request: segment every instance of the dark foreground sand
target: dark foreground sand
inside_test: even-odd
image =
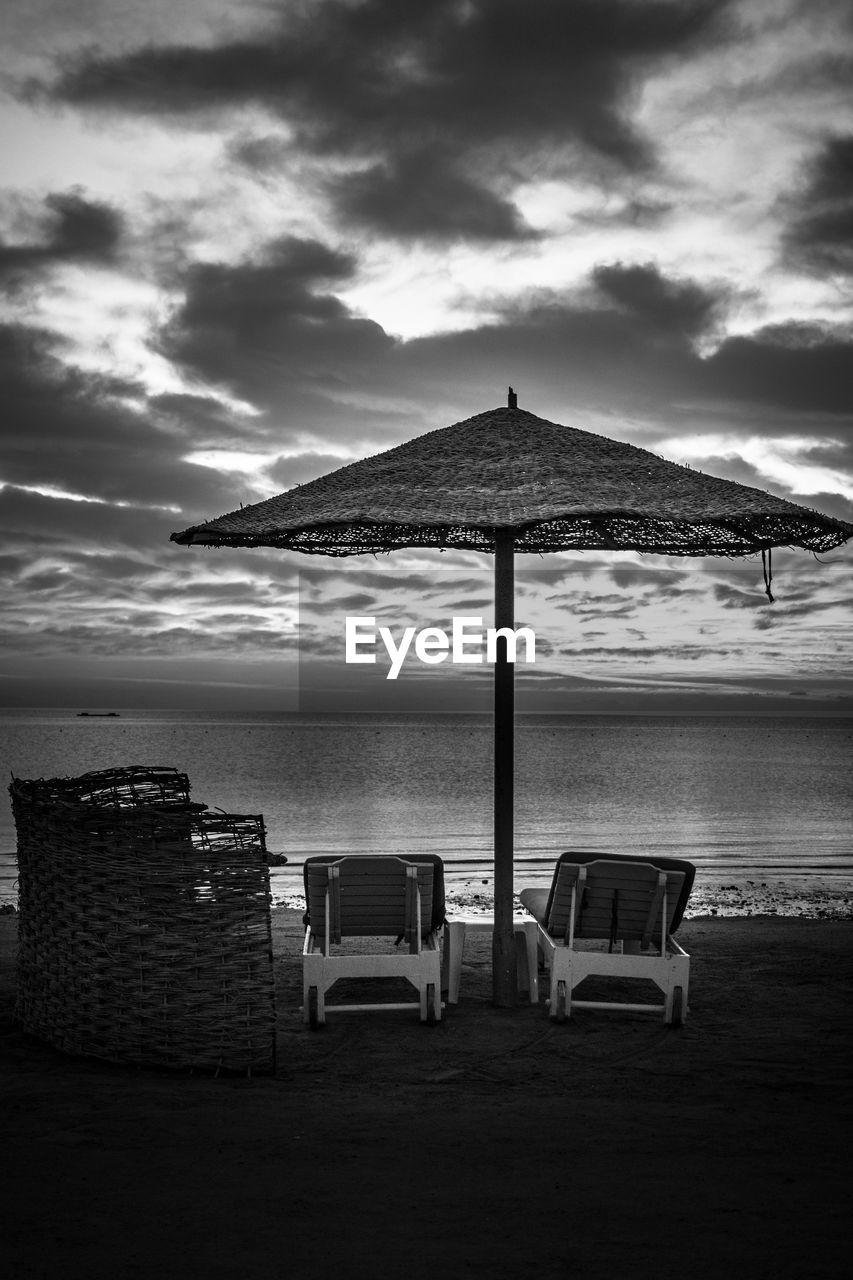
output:
[[[331,1016],[325,1031],[312,1034],[300,1023],[300,928],[295,911],[274,913],[279,1015],[277,1076],[251,1079],[175,1076],[69,1058],[25,1036],[13,1021],[15,918],[0,916],[0,1029],[4,1081],[0,1261],[11,1280],[27,1277],[324,1277],[527,1276],[678,1280],[842,1277],[849,1274],[851,1102],[853,922],[763,917],[689,920],[679,936],[692,955],[690,1018],[680,1032],[634,1014],[578,1013],[567,1026],[551,1025],[544,1006],[501,1011],[490,1004],[489,942],[482,934],[467,942],[461,1003],[431,1030],[406,1013]]]

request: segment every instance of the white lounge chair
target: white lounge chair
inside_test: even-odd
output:
[[[385,856],[316,857],[305,860],[304,875],[307,908],[303,960],[303,1018],[313,1029],[325,1023],[327,1011],[419,1008],[421,1022],[434,1023],[441,1018],[441,955],[438,937],[444,916],[443,866],[440,859],[431,855],[419,859]],[[325,994],[341,978],[403,977],[418,990],[418,1002],[402,1003],[326,1005]],[[385,939],[384,949],[351,948],[346,941],[355,938]],[[388,938],[399,940],[393,950],[388,948]]]
[[[696,870],[691,863],[678,859],[633,857],[570,851],[559,858],[550,889],[523,889],[520,900],[539,924],[539,944],[550,972],[550,1016],[560,1022],[570,1016],[573,1007],[662,1013],[665,1023],[678,1027],[687,1013],[690,957],[672,937],[682,918]],[[590,975],[651,980],[664,994],[663,1004],[576,999],[573,992]]]

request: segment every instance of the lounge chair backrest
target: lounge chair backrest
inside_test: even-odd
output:
[[[330,933],[333,940],[348,936],[377,936],[410,937],[414,915],[414,884],[420,892],[420,934],[426,938],[433,930],[433,866],[431,862],[418,862],[392,856],[346,856],[338,859],[308,859],[305,865],[306,896],[312,931],[318,936],[325,936],[326,904],[327,890],[331,893],[332,915]]]
[[[446,911],[443,861],[437,854],[400,855],[398,859],[432,869],[432,886],[431,907],[426,905],[423,890],[421,906],[424,933],[434,932],[443,925]],[[324,930],[323,915],[327,877],[322,877],[322,892],[319,898],[321,913],[318,917],[311,901],[317,901],[312,885],[316,882],[315,870],[341,860],[339,855],[322,854],[309,857],[305,861],[303,871],[306,905],[304,924],[312,923],[318,932]],[[380,855],[377,860],[389,859],[395,855]],[[365,858],[359,856],[358,861],[365,862]]]
[[[566,865],[575,867],[601,861],[623,864],[652,867],[657,871],[681,873],[682,877],[680,888],[676,894],[670,886],[667,893],[669,921],[668,930],[671,935],[675,933],[681,922],[695,879],[695,866],[687,860],[661,856],[630,855],[576,850],[569,850],[560,855],[554,872],[544,919],[550,918],[557,886],[560,880],[561,868]]]
[[[572,905],[574,900],[574,936],[580,938],[638,941],[647,948],[653,940],[660,940],[663,908],[666,902],[666,934],[670,933],[685,879],[685,871],[663,870],[649,863],[601,858],[595,861],[574,864],[561,860],[557,869],[547,921],[548,932],[555,937],[570,933]]]

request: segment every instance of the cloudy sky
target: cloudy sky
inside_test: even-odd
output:
[[[503,402],[511,382],[523,407],[853,521],[853,12],[843,0],[349,0],[5,0],[2,89],[0,565],[3,609],[2,705],[294,707],[299,673],[341,655],[346,612],[426,626],[458,613],[490,613],[489,559],[466,553],[415,553],[329,565],[290,553],[209,551],[170,544],[169,533]],[[535,625],[543,657],[522,679],[524,705],[565,710],[753,710],[853,712],[851,544],[817,560],[803,551],[774,555],[776,605],[764,597],[760,561],[675,561],[630,555],[527,558],[519,566],[519,621]],[[382,688],[391,708],[414,698],[427,673],[430,706],[465,701],[457,674],[443,667]]]

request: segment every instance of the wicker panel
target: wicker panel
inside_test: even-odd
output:
[[[89,774],[76,778],[13,782],[10,790],[18,837],[20,901],[17,1017],[27,1030],[66,1052],[139,1065],[264,1072],[274,1068],[274,1005],[269,884],[262,817],[224,814],[189,803],[189,781],[175,770],[135,767]]]

